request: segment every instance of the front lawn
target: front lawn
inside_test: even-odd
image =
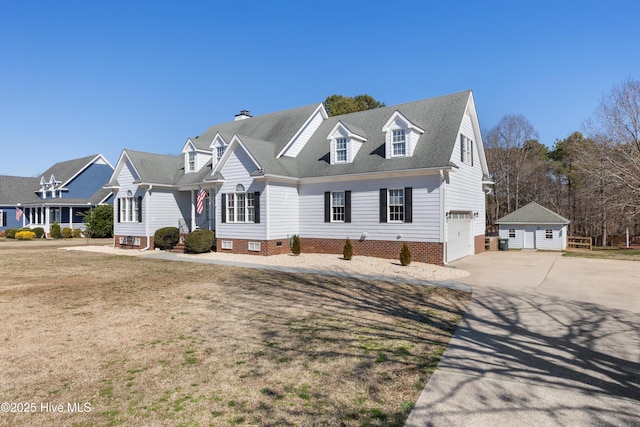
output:
[[[1,402],[35,403],[36,412],[0,413],[0,425],[74,425],[79,426],[134,425],[214,426],[236,425],[312,425],[321,426],[402,425],[447,345],[469,301],[469,294],[459,291],[375,281],[283,273],[62,250],[54,247],[0,245],[3,272],[0,276],[0,311],[2,318],[0,357]],[[47,410],[62,405],[63,412]]]

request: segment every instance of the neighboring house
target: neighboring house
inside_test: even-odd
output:
[[[7,223],[2,223],[4,228],[41,227],[49,234],[51,224],[56,221],[63,227],[84,229],[83,217],[79,214],[86,213],[91,207],[110,203],[112,196],[111,192],[103,187],[113,172],[113,166],[100,154],[57,163],[37,178],[0,177],[0,204],[7,215]],[[22,213],[16,216],[16,211]]]
[[[302,252],[341,253],[346,238],[352,239],[355,255],[397,258],[403,241],[408,244],[416,261],[442,264],[484,250],[485,192],[490,184],[474,100],[470,90],[441,97],[328,118],[322,103],[254,117],[243,111],[231,122],[213,126],[198,137],[186,140],[180,156],[168,156],[124,150],[107,187],[114,191],[115,228],[116,244],[131,236],[138,248],[150,248],[155,229],[168,226],[179,227],[183,233],[198,228],[216,229],[217,251],[269,255],[290,252],[289,243],[292,235],[300,235]],[[206,190],[202,213],[196,207],[200,190]]]
[[[567,245],[567,227],[570,221],[554,212],[534,202],[531,202],[525,206],[511,213],[496,221],[499,226],[499,237],[503,239],[509,239],[509,248],[522,249],[565,250]]]

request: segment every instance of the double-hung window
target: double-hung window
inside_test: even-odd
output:
[[[332,199],[331,206],[331,211],[332,215],[331,220],[333,222],[344,222],[345,218],[345,196],[344,192],[331,192]]]
[[[335,152],[336,158],[336,163],[343,163],[347,161],[347,138],[339,138],[337,139],[336,140],[336,154]]]
[[[118,198],[118,222],[142,222],[141,211],[141,205],[142,197],[134,198],[130,189],[127,193],[127,197]]]
[[[389,222],[404,222],[404,189],[389,189],[388,206],[388,216]]]
[[[328,191],[324,193],[324,223],[351,223],[351,191],[346,190],[344,191]]]
[[[216,148],[216,160],[220,160],[220,159],[224,153],[225,149],[225,147],[223,146],[219,146],[217,147]]]
[[[192,151],[188,153],[188,171],[190,172],[194,172],[196,169],[196,153]]]
[[[411,187],[404,187],[406,188],[385,189],[387,188],[380,189],[380,223],[411,223],[413,210],[412,205],[413,192]]]
[[[224,193],[222,196],[226,208],[223,219],[223,222],[234,223],[259,223],[259,212],[258,207],[259,193],[249,192],[237,192],[235,193]]]
[[[546,229],[545,232],[545,238],[548,239],[553,239],[553,230],[551,229]]]
[[[460,139],[461,161],[464,163],[473,166],[473,141],[463,135],[460,135]]]
[[[404,129],[397,130],[392,130],[392,156],[406,156],[406,134]]]

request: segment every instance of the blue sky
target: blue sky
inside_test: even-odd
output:
[[[123,148],[177,155],[188,137],[197,135],[213,124],[229,121],[243,108],[256,115],[322,102],[330,94],[356,95],[366,93],[390,105],[473,89],[482,129],[492,128],[505,114],[523,114],[540,134],[540,141],[548,146],[582,128],[582,122],[591,116],[602,96],[628,77],[640,80],[640,24],[640,1],[389,1],[242,1],[226,2],[204,1],[54,1],[0,0],[0,174],[35,176],[57,162],[102,152],[114,166]]]

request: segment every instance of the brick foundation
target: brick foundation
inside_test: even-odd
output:
[[[230,253],[252,255],[260,255],[264,256],[285,254],[291,252],[288,239],[287,238],[272,240],[256,240],[234,239],[216,238],[216,251],[223,253]],[[249,251],[249,242],[260,242],[260,251]],[[232,249],[222,249],[222,241],[232,241]]]
[[[116,235],[114,238],[114,243],[116,248],[131,249],[141,249],[147,246],[147,236],[134,236]],[[128,243],[125,245],[120,245],[120,238],[127,238],[132,237],[140,240],[140,245],[132,245]],[[154,241],[153,243],[154,238],[152,235],[149,239],[150,243],[149,249],[152,250],[154,249]]]
[[[352,243],[354,256],[367,256],[390,259],[398,259],[403,242],[399,241],[360,240],[352,240]],[[406,242],[412,256],[412,261],[431,263],[429,264],[443,265],[443,244],[435,242]],[[327,239],[301,238],[301,251],[304,253],[319,253],[342,254],[345,240]]]

